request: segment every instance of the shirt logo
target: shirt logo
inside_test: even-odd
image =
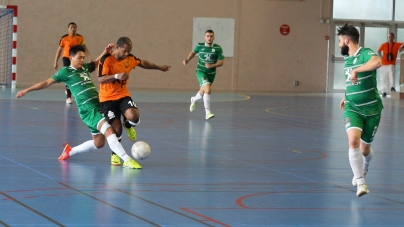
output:
[[[80,73],[80,77],[82,77],[84,81],[90,80],[90,77],[85,73]]]
[[[209,53],[205,53],[207,54],[204,54],[205,59],[204,60],[206,61],[210,61],[211,59],[211,54]]]
[[[215,52],[215,49],[212,49],[212,52]]]
[[[111,119],[115,118],[115,114],[111,111],[108,111],[108,118]]]

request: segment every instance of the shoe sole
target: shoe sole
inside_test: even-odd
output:
[[[213,116],[215,115],[208,117],[206,117],[206,120],[208,120],[215,117]]]
[[[357,197],[360,197],[369,193],[369,190],[365,191],[362,191],[358,193],[357,192]]]
[[[137,167],[133,168],[132,168],[128,166],[123,166],[123,168],[136,169],[142,169],[142,167],[139,167],[135,168]]]
[[[64,158],[62,158],[66,152],[66,150],[69,146],[70,145],[66,144],[62,153],[58,159],[59,160],[65,160],[69,158],[70,158],[70,156],[66,158],[62,159]]]
[[[193,112],[195,110],[195,106],[196,107],[194,102],[193,101],[193,97],[191,97],[191,103],[190,108],[190,112]]]

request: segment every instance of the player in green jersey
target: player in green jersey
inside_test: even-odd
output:
[[[349,160],[354,176],[351,184],[357,187],[357,196],[359,197],[368,193],[369,191],[364,177],[367,172],[373,153],[371,145],[379,125],[381,114],[383,107],[381,99],[377,89],[376,70],[382,65],[380,57],[376,53],[370,49],[359,46],[359,32],[353,25],[346,25],[338,28],[339,47],[341,48],[341,53],[344,57],[344,71],[346,82],[346,90],[345,95],[340,104],[340,108],[344,110],[344,114],[345,128],[347,133],[349,146]]]
[[[85,53],[84,47],[79,45],[71,47],[70,52],[70,59],[71,63],[69,67],[64,67],[51,77],[17,93],[15,97],[19,98],[32,91],[44,89],[57,82],[64,82],[70,89],[76,101],[80,117],[90,130],[92,134],[92,140],[89,140],[75,147],[71,147],[67,144],[58,160],[64,160],[75,154],[102,148],[104,145],[106,139],[112,151],[119,155],[124,161],[123,166],[132,169],[141,169],[142,167],[129,156],[127,154],[119,141],[113,129],[100,112],[100,107],[97,90],[91,79],[90,72],[94,71],[99,60],[103,55],[111,51],[113,45],[109,44],[101,55],[97,58],[95,62],[88,63],[84,63]]]
[[[222,66],[224,62],[224,58],[222,48],[217,44],[213,43],[214,39],[214,32],[211,30],[207,30],[204,37],[205,41],[204,43],[198,43],[194,49],[194,50],[190,52],[186,59],[183,60],[183,64],[185,65],[199,52],[198,63],[196,70],[196,75],[199,82],[200,88],[196,95],[193,97],[191,97],[191,102],[190,109],[191,113],[195,108],[195,102],[203,98],[206,115],[206,119],[214,118],[214,114],[210,110],[210,102],[211,86],[215,78],[216,72],[216,68]]]

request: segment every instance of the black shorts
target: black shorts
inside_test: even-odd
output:
[[[120,118],[121,114],[123,116],[126,111],[127,110],[131,108],[136,108],[137,110],[137,105],[132,99],[130,96],[122,98],[121,99],[112,101],[100,102],[101,112],[110,125],[112,121],[116,118]]]
[[[70,66],[71,63],[69,58],[65,57],[62,58],[63,64],[63,66]]]

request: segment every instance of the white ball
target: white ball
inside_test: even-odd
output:
[[[150,147],[146,142],[142,141],[137,141],[139,142],[134,143],[131,149],[132,154],[135,159],[140,160],[146,159],[149,155],[151,151],[150,148]]]

